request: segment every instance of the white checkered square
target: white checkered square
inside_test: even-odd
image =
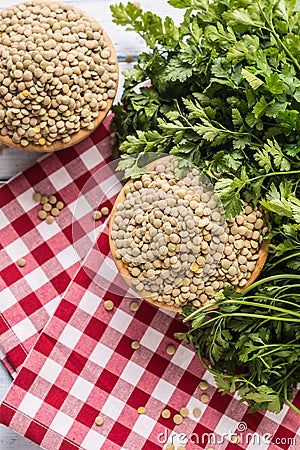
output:
[[[27,392],[23,399],[19,405],[17,409],[30,417],[34,417],[42,405],[43,404],[43,400],[38,398],[30,393]]]
[[[95,295],[89,291],[87,291],[83,296],[79,304],[79,308],[92,316],[96,311],[98,307],[101,300],[99,296]]]
[[[0,292],[0,311],[3,312],[11,307],[17,303],[17,300],[9,288],[6,288],[1,291]]]
[[[44,271],[39,267],[38,267],[26,275],[26,281],[33,291],[36,291],[41,287],[49,282],[49,281]],[[50,228],[52,227],[47,226]]]
[[[172,362],[182,368],[186,370],[191,362],[195,355],[194,351],[185,347],[181,344],[172,358]]]
[[[151,434],[157,422],[150,417],[145,414],[141,414],[137,419],[132,429],[133,431],[142,436],[147,439]]]
[[[166,381],[162,379],[160,379],[152,393],[152,396],[159,400],[163,403],[167,404],[169,401],[176,387],[172,385]]]
[[[10,224],[9,220],[6,217],[1,209],[0,210],[0,228],[2,229],[6,227],[6,226]]]
[[[101,343],[97,343],[95,347],[89,357],[89,361],[95,362],[97,364],[104,368],[107,364],[114,352],[109,348]]]
[[[88,150],[83,153],[80,157],[87,169],[89,170],[93,168],[103,161],[103,157],[95,146],[93,146]]]
[[[10,243],[12,244],[7,245],[5,249],[6,252],[14,262],[21,258],[27,255],[28,253],[28,249],[21,238],[20,238]]]
[[[20,342],[24,342],[25,341],[32,336],[36,334],[37,330],[36,329],[29,318],[26,317],[26,318],[21,321],[17,323],[13,326],[13,331],[14,333],[20,341]]]
[[[95,443],[97,443],[97,447],[100,449],[104,443],[105,441],[105,437],[93,430],[89,430],[89,431],[85,437],[81,445],[81,448],[85,450],[89,450],[95,448]]]
[[[56,380],[61,371],[61,365],[49,358],[48,358],[40,370],[39,375],[41,377],[48,381],[50,383],[54,383]]]
[[[74,384],[73,385],[70,391],[70,394],[82,401],[85,402],[89,396],[94,387],[94,384],[93,384],[81,377],[78,377]]]
[[[65,328],[59,338],[59,342],[60,342],[66,346],[67,348],[71,348],[71,349],[75,348],[76,345],[82,335],[82,332],[74,327],[68,324],[67,324]]]
[[[148,348],[154,352],[155,352],[163,339],[164,335],[156,330],[152,328],[149,327],[146,331],[142,338],[140,342],[143,346]]]
[[[72,425],[74,421],[70,416],[60,411],[58,411],[50,425],[49,428],[54,431],[62,435],[64,435],[68,432]]]
[[[79,259],[78,255],[73,246],[69,246],[62,251],[56,254],[55,256],[56,258],[64,268],[68,268],[69,267],[78,261]]]
[[[36,227],[39,232],[43,238],[43,239],[47,241],[48,240],[54,236],[61,232],[61,229],[59,225],[58,225],[55,220],[54,223],[49,226],[45,221],[41,221]]]
[[[128,362],[122,373],[119,378],[121,378],[134,386],[137,385],[141,377],[144,372],[144,369],[132,361],[128,361]]]
[[[117,419],[121,413],[124,408],[125,404],[124,402],[116,398],[112,395],[110,395],[101,410],[101,413],[113,419],[113,420],[117,420]]]
[[[62,189],[67,185],[72,183],[72,179],[67,171],[64,167],[63,167],[51,174],[48,177],[50,181],[54,186],[57,191],[58,191]]]
[[[109,326],[115,329],[121,333],[121,334],[125,333],[125,332],[129,325],[132,319],[132,316],[119,309],[117,310],[116,310],[109,324]]]
[[[19,195],[18,195],[17,199],[22,208],[25,212],[27,212],[34,208],[34,207],[38,205],[38,203],[34,201],[32,197],[34,193],[35,192],[33,188],[31,188],[26,191]]]

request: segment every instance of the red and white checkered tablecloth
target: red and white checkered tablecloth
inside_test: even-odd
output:
[[[245,404],[240,404],[234,395],[220,396],[211,375],[205,372],[192,348],[173,339],[174,332],[183,330],[183,325],[173,313],[162,311],[142,300],[138,312],[131,312],[132,294],[119,274],[109,253],[108,232],[106,227],[62,298],[54,314],[42,332],[12,385],[0,409],[0,421],[48,450],[159,450],[165,447],[165,442],[173,440],[176,446],[182,445],[185,437],[190,441],[184,446],[188,450],[215,448],[215,450],[234,449],[261,450],[300,449],[299,416],[286,406],[280,415],[258,413],[249,415]],[[166,420],[161,417],[161,411],[167,407],[173,415],[183,407],[188,407],[190,412],[181,425],[175,425],[171,418]],[[210,399],[208,404],[201,403],[199,381],[202,377],[210,382],[207,392]],[[115,306],[114,311],[106,311],[102,305],[106,299],[113,299]],[[166,348],[172,342],[178,350],[172,357],[167,354]],[[238,434],[240,442],[236,445],[229,440],[229,433]],[[201,408],[201,416],[198,420],[192,415],[193,408]],[[94,421],[99,414],[104,418],[103,426],[97,426]],[[136,351],[130,347],[133,340],[139,341],[141,346]],[[138,414],[137,409],[140,405],[146,408],[146,414]],[[299,392],[294,402],[300,407]]]
[[[93,233],[96,226],[100,231],[103,221],[94,222],[92,218],[92,210],[100,204],[111,207],[116,191],[107,189],[107,183],[112,186],[118,186],[119,181],[111,167],[111,142],[110,117],[85,141],[66,150],[48,156],[0,188],[0,357],[11,374],[18,371],[40,332],[57,307],[61,295],[66,289],[80,265],[80,257],[85,255],[95,241]],[[37,217],[37,213],[40,208],[32,199],[33,191],[38,191],[45,195],[54,194],[67,205],[52,225],[48,225]],[[17,260],[24,257],[28,263],[22,268],[18,267]]]

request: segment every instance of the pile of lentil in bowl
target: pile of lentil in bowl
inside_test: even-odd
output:
[[[156,162],[152,170],[125,185],[123,192],[126,198],[121,203],[116,202],[115,212],[112,218],[111,237],[115,247],[115,258],[120,261],[128,272],[127,282],[142,296],[168,306],[180,307],[189,304],[197,307],[215,302],[214,293],[221,292],[228,284],[240,289],[245,287],[255,268],[264,234],[267,232],[262,213],[257,207],[244,202],[243,211],[236,217],[226,221],[219,201],[213,190],[213,185],[206,180],[196,167],[189,169],[182,180],[177,179],[174,171],[175,157],[168,157]]]
[[[93,130],[95,121],[100,113],[108,108],[108,104],[115,97],[118,77],[116,59],[110,48],[105,32],[98,23],[78,9],[60,2],[42,1],[27,1],[0,12],[0,136],[11,138],[12,142],[24,148],[30,145],[49,146],[58,140],[65,144],[70,143],[72,135],[82,130]]]

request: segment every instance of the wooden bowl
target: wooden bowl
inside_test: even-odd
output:
[[[111,253],[115,263],[118,270],[125,280],[130,287],[135,290],[131,282],[132,277],[129,271],[124,265],[121,260],[116,258],[116,252],[117,250],[114,242],[111,237],[112,227],[116,211],[117,205],[124,202],[126,196],[124,192],[125,188],[129,186],[133,183],[133,180],[129,180],[123,187],[118,196],[115,202],[110,215],[109,230],[109,241]],[[268,255],[269,247],[269,240],[263,240],[263,241],[258,254],[258,257],[255,268],[253,271],[251,276],[248,280],[246,285],[242,288],[238,288],[237,291],[241,292],[253,283],[257,279],[261,272],[266,261]],[[163,302],[159,302],[149,297],[149,292],[145,291],[142,291],[137,294],[152,304],[160,308],[180,313],[182,310],[182,308],[164,304]],[[152,163],[147,166],[149,170],[153,170],[153,166],[157,163],[157,159],[156,161]],[[160,159],[162,161],[169,157],[165,157]]]
[[[8,136],[0,136],[0,141],[4,143],[6,146],[11,147],[25,151],[42,153],[45,152],[52,152],[68,148],[79,143],[86,138],[92,133],[94,132],[104,119],[112,106],[114,99],[107,99],[107,107],[103,110],[99,111],[97,118],[93,121],[94,129],[90,130],[82,129],[75,133],[70,135],[71,139],[68,143],[63,143],[62,140],[55,140],[50,146],[44,145],[35,145],[30,143],[29,145],[25,147],[12,141],[12,139]],[[111,52],[111,56],[116,60],[116,70],[118,74],[118,63],[115,49],[108,35],[100,24],[103,36]],[[88,15],[78,8],[68,4],[65,4],[66,8],[75,12],[79,12],[85,16],[90,21],[99,24],[96,20]],[[52,1],[46,0],[39,0],[39,3],[45,6],[51,5]],[[116,82],[116,92],[118,85],[118,79]],[[6,9],[10,9],[14,6],[12,6]]]

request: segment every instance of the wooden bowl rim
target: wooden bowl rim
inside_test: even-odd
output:
[[[134,180],[129,180],[122,188],[116,199],[110,215],[109,228],[109,244],[113,259],[119,272],[125,280],[129,287],[133,289],[136,294],[150,303],[160,308],[178,313],[182,312],[182,307],[176,307],[172,305],[167,305],[161,302],[151,299],[146,291],[137,292],[130,281],[132,278],[129,271],[125,268],[121,260],[116,258],[116,245],[111,237],[112,227],[117,205],[125,200],[124,190],[134,182]],[[262,241],[254,271],[243,288],[237,288],[237,292],[241,292],[252,284],[259,276],[264,266],[268,256],[270,239],[266,239]],[[157,163],[158,159],[147,166],[151,172],[153,165]],[[159,158],[160,161],[170,157],[169,155],[168,157]]]
[[[62,140],[57,140],[49,146],[45,145],[40,145],[30,144],[24,148],[21,144],[14,143],[9,136],[0,136],[0,142],[4,143],[6,146],[29,152],[44,153],[49,153],[65,149],[73,146],[79,143],[91,135],[95,131],[105,118],[112,106],[115,97],[111,99],[107,99],[107,105],[105,109],[100,111],[96,119],[92,123],[95,125],[93,130],[80,129],[77,133],[70,135],[71,139],[68,143],[63,143]],[[84,15],[89,21],[96,23],[101,28],[104,39],[111,51],[111,56],[115,58],[116,72],[118,74],[118,78],[116,81],[116,86],[115,90],[117,93],[119,78],[119,70],[117,57],[115,48],[114,47],[109,36],[100,23],[79,8],[57,0],[57,3],[63,4],[67,8],[70,10],[77,11]],[[54,2],[47,0],[37,0],[40,4],[48,6]],[[16,6],[27,1],[23,2],[20,2],[5,9],[8,10]]]

